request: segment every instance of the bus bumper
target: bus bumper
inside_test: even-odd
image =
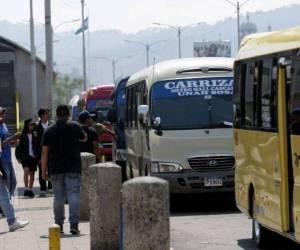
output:
[[[161,178],[169,182],[170,192],[171,194],[198,193],[203,193],[234,192],[234,170],[218,172],[197,172],[192,170],[178,173],[152,173],[151,176]],[[222,185],[218,184],[219,185],[209,185],[205,184],[205,180],[212,178],[222,179]]]

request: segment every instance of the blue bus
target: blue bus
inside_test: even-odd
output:
[[[122,180],[125,181],[127,180],[126,165],[126,145],[124,129],[125,115],[125,88],[129,77],[121,79],[118,81],[113,94],[113,114],[110,120],[113,124],[114,131],[116,132],[117,138],[113,143],[113,156],[114,162],[122,168]]]

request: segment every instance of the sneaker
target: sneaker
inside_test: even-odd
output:
[[[39,197],[46,197],[46,191],[41,191]]]
[[[9,231],[12,232],[25,227],[29,224],[29,221],[18,221],[16,220],[13,224],[9,226]]]
[[[48,193],[51,194],[53,194],[53,189],[48,189]]]
[[[28,197],[32,198],[36,197],[35,196],[32,190],[28,190]]]
[[[63,228],[63,224],[56,224],[59,225],[60,229],[60,233],[63,234],[64,234]]]
[[[78,228],[78,223],[74,224],[71,224],[70,229],[70,233],[73,235],[79,235],[80,234],[80,230]]]
[[[25,190],[23,196],[25,197],[29,197],[29,190]]]

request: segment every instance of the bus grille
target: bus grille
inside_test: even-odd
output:
[[[203,172],[210,171],[216,171],[229,170],[234,168],[234,166],[235,160],[233,156],[213,156],[211,157],[199,157],[189,158],[188,161],[192,169]]]

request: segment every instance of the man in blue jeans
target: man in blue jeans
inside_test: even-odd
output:
[[[4,141],[3,142],[0,138],[0,206],[6,217],[10,232],[20,229],[28,225],[30,223],[27,221],[20,221],[16,219],[14,209],[11,200],[11,195],[8,188],[7,183],[7,176],[5,171],[2,165],[1,155],[2,151],[2,146],[4,147],[8,144],[9,144],[13,141],[18,137],[18,135],[14,135],[14,136],[8,138]]]
[[[11,155],[11,145],[14,145],[16,142],[17,136],[15,139],[10,141],[5,145],[3,146],[2,151],[2,157],[1,155],[3,168],[6,174],[7,178],[7,183],[9,192],[11,196],[14,194],[17,185],[15,172],[13,167]],[[6,117],[6,109],[0,107],[0,138],[3,142],[4,141],[10,136],[10,134],[7,127],[5,123],[4,124]]]
[[[64,205],[66,196],[69,204],[69,210],[70,232],[75,235],[80,233],[78,226],[79,220],[79,200],[81,180],[81,169],[80,146],[80,141],[87,141],[87,136],[81,129],[77,123],[69,121],[70,113],[67,105],[59,105],[56,110],[57,122],[47,129],[43,137],[42,158],[42,175],[44,180],[48,180],[48,175],[52,183],[54,198],[54,211],[55,223],[61,227],[61,233],[63,233],[63,227],[65,216]]]

